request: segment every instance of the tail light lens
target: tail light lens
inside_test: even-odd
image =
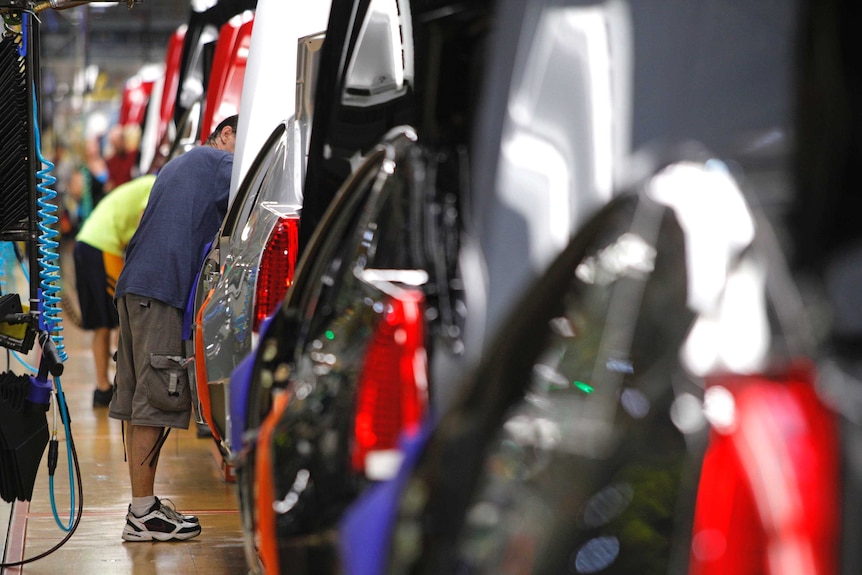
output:
[[[796,366],[780,377],[725,375],[707,381],[707,414],[710,415],[711,401],[717,398],[721,413],[712,415],[713,426],[701,473],[692,536],[690,575],[728,574],[743,575],[787,574],[828,575],[837,572],[839,520],[838,508],[839,446],[837,423],[834,415],[819,398],[814,387],[814,371],[812,366]]]
[[[427,406],[427,365],[425,352],[422,313],[424,299],[420,291],[407,290],[385,302],[386,309],[379,321],[372,337],[358,382],[352,460],[354,469],[373,479],[385,479],[395,471],[399,462],[398,439],[402,432],[414,433],[418,430]]]
[[[263,251],[256,286],[256,296],[254,312],[253,331],[257,333],[263,320],[273,313],[277,306],[283,299],[294,278],[298,246],[298,238],[299,220],[295,218],[282,217],[275,226]]]

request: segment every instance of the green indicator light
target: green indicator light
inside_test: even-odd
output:
[[[334,332],[330,330],[326,330],[325,333],[325,337],[329,340],[334,340],[335,336]]]
[[[586,383],[581,381],[576,381],[572,384],[580,390],[588,394],[592,393],[594,390],[594,388]]]

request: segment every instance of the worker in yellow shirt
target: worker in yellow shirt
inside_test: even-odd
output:
[[[78,232],[74,249],[75,276],[83,329],[93,332],[92,348],[95,364],[96,386],[93,399],[93,407],[107,407],[111,401],[113,388],[108,376],[112,333],[119,323],[118,313],[113,300],[116,282],[123,267],[125,250],[138,225],[156,176],[144,175],[119,186],[106,195],[95,207]]]

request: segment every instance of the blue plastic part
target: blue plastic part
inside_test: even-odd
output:
[[[248,398],[251,387],[257,350],[253,349],[234,369],[230,377],[229,407],[231,422],[231,430],[230,434],[231,450],[235,453],[241,452],[245,445],[243,437],[246,430]],[[259,332],[262,340],[267,333],[276,312],[262,321]]]
[[[30,15],[28,13],[24,13],[22,20],[22,39],[20,43],[17,48],[19,56],[22,58],[26,57],[27,53],[29,38]]]
[[[30,376],[30,386],[27,397],[30,402],[37,404],[50,405],[51,393],[53,389],[53,385],[47,381],[42,381],[36,377]]]
[[[187,299],[183,317],[182,336],[183,340],[190,340],[192,337],[192,325],[194,321],[195,309],[195,303],[196,287],[199,283],[200,279],[201,269],[199,269],[192,284],[192,288]],[[209,241],[204,247],[201,259],[202,264],[214,241]]]
[[[386,562],[389,555],[390,543],[402,491],[418,461],[431,434],[433,424],[427,419],[422,428],[416,435],[402,440],[401,445],[404,455],[404,460],[395,478],[381,482],[369,488],[345,513],[339,529],[339,549],[342,565],[342,572],[346,575],[379,575],[386,572]]]

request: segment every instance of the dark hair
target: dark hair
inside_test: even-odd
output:
[[[238,115],[233,115],[226,118],[219,123],[215,129],[212,134],[210,134],[206,141],[207,144],[212,144],[216,139],[225,127],[230,126],[236,133],[238,122]]]

